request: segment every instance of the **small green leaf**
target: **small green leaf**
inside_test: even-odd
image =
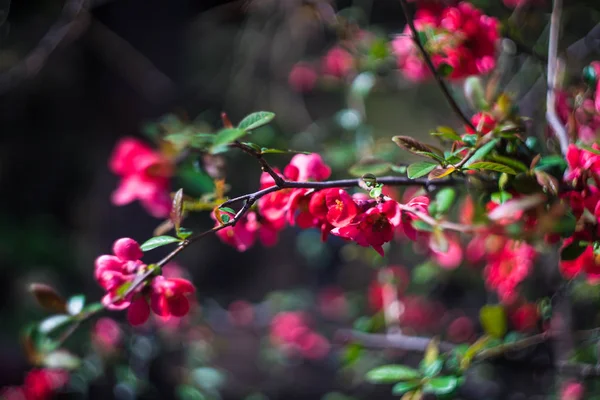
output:
[[[399,396],[404,394],[405,393],[418,388],[421,386],[421,382],[417,380],[413,380],[411,381],[399,382],[394,385],[392,389],[392,394],[395,395]]]
[[[366,375],[366,379],[372,383],[391,383],[408,380],[417,379],[422,375],[416,370],[404,365],[384,365],[371,370]]]
[[[437,71],[442,77],[446,77],[450,75],[454,70],[454,69],[451,65],[444,63],[442,63],[438,66]]]
[[[180,239],[170,236],[162,236],[154,237],[148,240],[141,245],[142,251],[147,251],[166,245],[177,242],[180,242]]]
[[[456,167],[452,166],[448,166],[450,167],[442,168],[437,168],[433,170],[428,174],[428,178],[429,180],[440,179],[445,177],[451,174],[456,171]]]
[[[441,358],[437,358],[430,363],[426,363],[424,359],[420,364],[419,368],[423,375],[430,378],[435,376],[439,374],[442,369],[444,363]]]
[[[183,217],[183,189],[179,189],[174,195],[171,208],[170,214],[170,218],[174,225],[176,232],[179,232],[180,227]]]
[[[540,159],[535,168],[536,169],[547,169],[557,167],[563,170],[567,168],[567,164],[566,160],[562,156],[556,155],[548,155],[550,156],[545,156]]]
[[[429,133],[433,136],[452,141],[462,141],[461,137],[453,128],[445,126],[437,126],[436,131]]]
[[[186,239],[193,234],[193,232],[183,227],[180,227],[178,234],[177,232],[177,237],[182,240],[184,240]]]
[[[501,204],[509,200],[513,197],[511,193],[505,191],[501,191],[499,192],[495,192],[491,194],[491,199],[494,203]]]
[[[470,165],[479,160],[484,158],[487,154],[491,152],[499,142],[501,140],[498,138],[496,138],[483,145],[477,150],[474,153],[464,165],[466,167],[470,166]]]
[[[370,190],[369,195],[372,198],[378,198],[380,197],[382,193],[383,185],[378,185]]]
[[[390,164],[390,168],[393,172],[401,174],[406,174],[407,172],[407,166],[403,165],[398,165]]]
[[[246,134],[245,130],[234,128],[227,128],[219,131],[216,135],[213,144],[213,149],[215,149],[228,144],[242,137]]]
[[[221,207],[218,209],[222,212],[230,213],[234,215],[235,215],[236,211],[229,207]]]
[[[461,139],[466,145],[470,147],[475,146],[476,143],[479,137],[479,135],[475,134],[464,134]]]
[[[82,295],[77,295],[73,296],[68,300],[67,305],[67,310],[69,314],[74,315],[79,314],[83,309],[85,302],[85,295],[81,294]]]
[[[40,322],[39,327],[39,332],[46,334],[62,326],[71,321],[72,317],[70,315],[62,314],[51,316],[47,318]]]
[[[267,124],[273,120],[276,114],[272,112],[263,111],[259,111],[248,115],[239,123],[237,128],[240,130],[247,131],[255,130],[256,129]]]
[[[519,172],[527,172],[529,169],[525,164],[518,160],[514,159],[510,157],[494,154],[487,157],[491,160],[508,166]]]
[[[437,192],[436,197],[435,196],[437,206],[437,210],[436,210],[438,214],[445,214],[450,208],[454,202],[456,197],[456,193],[454,189],[450,188],[444,188]]]
[[[389,171],[390,169],[390,163],[385,161],[373,159],[367,159],[369,160],[364,160],[353,166],[349,169],[349,173],[354,176],[360,177],[366,174],[381,175]]]
[[[501,338],[505,335],[507,328],[506,314],[503,306],[499,305],[485,305],[480,310],[480,322],[485,332],[489,335],[496,338]]]
[[[576,259],[586,250],[590,243],[577,240],[575,240],[568,245],[561,249],[560,254],[560,259],[563,261],[571,261]]]
[[[425,383],[423,391],[427,393],[433,393],[437,395],[445,395],[449,394],[453,392],[457,389],[458,385],[458,378],[454,376],[443,376],[433,378]]]
[[[421,162],[417,162],[409,165],[407,169],[407,174],[408,178],[412,179],[416,179],[426,175],[430,172],[437,167],[438,164],[430,162],[423,161]]]
[[[429,224],[421,220],[415,220],[412,222],[412,226],[417,230],[420,231],[433,232],[434,228]]]
[[[512,168],[506,165],[501,164],[493,162],[479,161],[481,162],[475,162],[469,165],[466,169],[473,170],[488,170],[501,173],[505,173],[513,175],[516,175],[516,171]]]
[[[311,154],[310,152],[302,151],[287,149],[278,149],[262,147],[260,151],[261,154]]]
[[[206,400],[206,398],[199,389],[191,385],[182,384],[175,387],[175,397],[179,400]]]
[[[398,146],[414,154],[423,156],[435,159],[441,162],[444,162],[443,156],[443,152],[439,149],[431,145],[425,144],[411,137],[407,136],[394,136],[392,139]]]
[[[81,360],[76,356],[66,350],[56,350],[44,356],[43,361],[43,365],[48,368],[57,368],[71,370],[78,368],[81,364]]]
[[[96,302],[94,303],[88,304],[88,305],[84,307],[83,312],[87,314],[88,313],[92,314],[104,309],[104,305],[100,302]]]

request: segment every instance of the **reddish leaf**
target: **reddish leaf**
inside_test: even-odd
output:
[[[66,313],[67,307],[67,303],[65,299],[61,296],[51,287],[49,285],[37,283],[30,284],[29,290],[35,297],[38,303],[43,308],[48,311],[53,312],[62,313]]]

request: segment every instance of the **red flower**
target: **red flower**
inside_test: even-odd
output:
[[[481,135],[484,135],[492,131],[495,127],[497,123],[495,119],[491,114],[484,112],[480,112],[476,114],[471,118],[472,125],[473,124],[477,131],[474,131],[469,125],[465,126],[467,133],[472,134],[477,133]]]
[[[103,352],[113,352],[119,345],[122,338],[122,332],[117,322],[112,319],[107,317],[104,317],[97,320],[92,330],[92,340]]]
[[[318,77],[317,73],[313,67],[307,64],[303,63],[299,63],[294,65],[289,74],[288,78],[288,82],[293,89],[298,92],[307,92],[311,91],[314,87],[317,81]]]
[[[575,260],[561,260],[559,264],[559,268],[563,276],[567,279],[571,279],[583,273],[585,273],[589,283],[595,284],[600,283],[600,258],[595,255],[592,245],[588,245],[584,251]],[[573,242],[574,238],[568,238],[562,243],[564,248]]]
[[[337,227],[331,231],[334,235],[353,240],[358,244],[365,247],[372,246],[380,255],[384,255],[382,245],[392,240],[394,235],[394,227],[399,224],[400,216],[400,211],[398,205],[395,201],[385,201],[357,216],[354,222],[345,226]]]
[[[565,174],[565,180],[569,182],[574,181],[582,182],[582,177],[588,176],[587,174],[591,173],[596,175],[600,174],[600,155],[593,153],[589,150],[578,148],[575,144],[570,144],[566,156],[568,164],[568,168]],[[596,144],[591,146],[596,150],[600,150],[600,146]]]
[[[453,269],[458,267],[462,263],[463,257],[463,251],[460,243],[457,238],[453,237],[448,237],[448,248],[445,252],[437,251],[431,248],[433,254],[433,258],[438,265],[444,268],[449,269]]]
[[[329,223],[336,228],[343,227],[351,223],[358,214],[359,210],[353,198],[343,189],[331,189],[326,191],[325,190],[325,195],[327,210],[326,218]]]
[[[515,330],[522,332],[529,332],[535,330],[539,316],[538,311],[537,304],[527,303],[518,307],[510,316],[511,322]]]
[[[122,178],[119,186],[112,196],[112,202],[116,205],[124,205],[138,199],[151,215],[162,218],[168,216],[171,208],[171,200],[169,194],[169,179],[173,173],[173,167],[172,162],[137,139],[131,138],[126,138],[119,141],[109,161],[109,166],[111,170]]]
[[[503,247],[495,253],[488,255],[488,263],[484,272],[486,279],[486,283],[489,288],[496,290],[502,302],[507,303],[512,303],[516,298],[517,293],[516,290],[517,286],[528,276],[532,269],[534,260],[536,253],[533,247],[523,242],[518,242],[511,240],[506,240]]]
[[[162,276],[157,276],[152,280],[151,285],[150,303],[153,312],[162,317],[168,317],[172,316],[179,317],[185,316],[188,312],[190,308],[190,303],[187,295],[193,294],[195,290],[194,286],[187,280],[179,278],[166,278]]]
[[[7,400],[47,400],[53,398],[54,393],[68,382],[69,376],[66,371],[59,369],[33,369],[25,376],[24,383],[21,387],[9,387],[3,388],[0,392],[0,397]]]
[[[309,359],[319,359],[323,358],[329,353],[330,345],[328,341],[321,335],[313,331],[309,325],[306,316],[300,312],[281,312],[274,317],[271,323],[271,340],[273,344],[292,354],[298,354]]]
[[[241,252],[245,251],[254,245],[257,238],[266,246],[271,246],[276,244],[279,230],[266,219],[260,221],[256,213],[252,211],[242,217],[235,226],[228,226],[216,232],[217,237],[223,242],[234,247]],[[233,214],[226,212],[221,213],[228,215],[230,219],[233,218]],[[221,226],[218,221],[215,226]],[[216,219],[213,213],[212,218]]]
[[[315,153],[310,154],[296,154],[290,161],[288,167],[295,167],[298,171],[297,176],[293,179],[301,182],[312,181],[322,181],[330,177],[331,171],[330,167],[325,163],[320,155]],[[285,175],[288,175],[287,170]]]

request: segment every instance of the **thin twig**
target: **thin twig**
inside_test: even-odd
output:
[[[473,123],[471,121],[460,108],[450,92],[443,78],[441,77],[433,63],[428,53],[420,39],[412,18],[410,14],[406,0],[399,0],[408,25],[411,31],[413,40],[420,51],[427,66],[437,82],[442,92],[455,113],[464,123],[466,125],[475,131],[477,130]]]
[[[569,138],[565,127],[556,114],[556,86],[558,71],[558,56],[557,56],[561,16],[562,10],[562,0],[554,0],[550,26],[548,53],[547,84],[546,118],[559,142],[562,154],[566,155],[569,144]]]

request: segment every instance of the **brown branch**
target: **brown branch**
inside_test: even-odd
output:
[[[471,121],[460,108],[450,92],[444,80],[440,75],[434,65],[428,53],[420,39],[412,18],[410,14],[406,0],[399,0],[408,25],[412,34],[412,38],[420,51],[427,66],[437,82],[441,90],[452,109],[455,113],[463,122],[466,125],[475,131],[477,130],[473,123]]]

